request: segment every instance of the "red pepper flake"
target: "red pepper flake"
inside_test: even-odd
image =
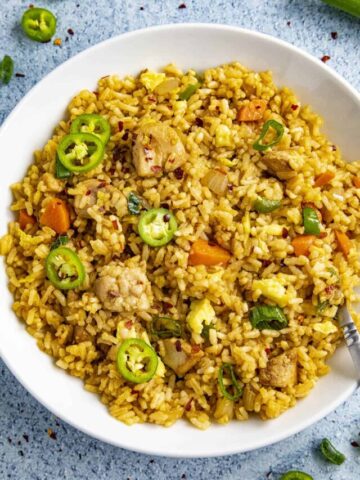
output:
[[[124,141],[127,141],[129,136],[129,133],[127,132],[125,132],[122,138],[123,138]]]
[[[115,230],[119,230],[118,220],[117,222],[117,220],[113,220],[112,223],[113,227]]]
[[[21,78],[25,77],[25,74],[21,73],[15,73],[15,77]]]
[[[156,97],[153,95],[149,95],[148,97],[148,101],[151,103],[155,103],[156,101]]]
[[[195,122],[195,124],[199,127],[203,127],[204,124],[202,119],[198,117],[196,117]]]
[[[287,21],[287,26],[290,27],[291,25],[291,21]]]
[[[297,110],[299,106],[295,104],[293,104],[292,106],[291,104],[291,108],[294,112],[295,111]]]
[[[172,308],[173,308],[173,304],[172,304],[168,302],[162,302],[164,310],[168,310]]]
[[[69,27],[67,31],[69,35],[74,35],[74,31],[70,28]]]
[[[327,55],[323,55],[325,56],[321,57],[321,61],[324,63],[328,62],[331,58],[331,57]]]
[[[55,432],[50,428],[48,428],[47,433],[49,437],[53,440],[56,440],[57,438],[56,432]]]
[[[133,325],[133,321],[132,320],[128,320],[125,324],[125,326],[127,329],[131,329],[132,325]]]
[[[322,239],[326,237],[327,237],[327,233],[326,232],[322,232],[319,234],[319,238]]]
[[[269,355],[271,352],[271,347],[270,349],[269,347],[265,349],[266,354]]]
[[[332,147],[332,151],[336,151],[337,149],[338,148],[334,145],[332,145],[331,149]]]
[[[335,40],[338,38],[338,34],[335,30],[334,32],[331,32],[331,37],[334,41]]]
[[[153,165],[155,166],[151,166],[151,170],[156,174],[161,172],[162,171],[162,167],[161,166]]]
[[[174,175],[176,179],[181,180],[183,178],[184,172],[182,168],[180,167],[179,167],[174,170]]]
[[[325,290],[324,290],[327,295],[331,295],[337,287],[334,285],[330,285],[326,287]]]
[[[124,125],[123,121],[119,121],[118,124],[118,129],[120,133],[123,129],[124,127]]]
[[[91,190],[87,190],[85,194],[87,196],[89,196],[91,194]]]
[[[234,185],[232,184],[228,184],[228,187],[227,187],[230,192],[232,192],[234,188]]]
[[[289,231],[284,227],[282,230],[282,238],[284,239],[288,238],[289,234]]]
[[[262,265],[264,268],[268,267],[271,263],[271,261],[266,259],[262,260]]]
[[[192,352],[194,353],[198,353],[200,350],[200,346],[196,345],[192,345]]]
[[[359,448],[360,446],[358,442],[356,441],[352,441],[351,444],[354,448]]]
[[[179,9],[186,9],[187,7],[185,3],[183,3],[179,5],[178,8]]]
[[[117,170],[113,167],[109,169],[109,173],[112,175],[114,175],[116,171]]]
[[[181,352],[182,350],[182,346],[180,340],[176,340],[175,345],[175,347],[177,352]]]
[[[190,399],[187,403],[184,408],[185,408],[186,411],[190,411],[191,410],[193,398],[190,398]]]

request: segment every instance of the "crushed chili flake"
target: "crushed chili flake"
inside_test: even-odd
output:
[[[289,231],[284,227],[282,230],[282,238],[286,239],[286,237],[287,239],[289,235]]]
[[[334,32],[331,32],[331,38],[335,40],[338,38],[338,34],[335,30]]]
[[[271,261],[266,259],[262,260],[262,265],[264,268],[268,267],[271,263]]]
[[[157,165],[153,165],[152,167],[151,165],[151,170],[155,173],[160,173],[162,171],[162,167]]]
[[[127,141],[129,136],[129,133],[127,132],[125,132],[122,138],[123,138],[124,141]]]
[[[29,436],[27,434],[23,434],[23,437],[26,442],[29,442]]]
[[[192,352],[196,353],[200,351],[200,346],[198,345],[192,345]]]
[[[269,355],[267,354],[271,353],[271,347],[270,349],[269,347],[265,349],[266,354]]]
[[[53,43],[55,46],[60,46],[62,45],[62,41],[61,38],[56,38]]]
[[[119,228],[118,222],[117,220],[113,220],[112,223],[113,226],[115,230],[118,230]]]
[[[53,440],[56,440],[57,438],[56,432],[55,432],[50,428],[48,428],[47,433],[49,437]]]
[[[169,205],[168,203],[162,203],[161,206],[161,208],[167,209],[168,210],[170,206]]]
[[[179,5],[178,8],[179,9],[186,9],[187,7],[185,3],[183,3]]]
[[[291,104],[291,109],[294,111],[298,109],[299,106],[295,104],[293,104],[292,106]]]
[[[190,399],[185,406],[186,407],[184,407],[186,411],[190,411],[191,410],[193,398],[190,398]],[[183,476],[182,478],[184,478]]]
[[[332,150],[335,151],[337,150],[337,147],[334,145],[332,145]]]
[[[326,232],[322,232],[319,234],[319,238],[322,239],[326,237],[327,235],[327,233]]]
[[[25,77],[25,74],[21,73],[15,73],[15,77],[21,78]]]
[[[182,168],[180,167],[179,167],[174,170],[174,175],[176,179],[181,180],[183,178],[184,172]]]
[[[85,194],[87,196],[89,196],[91,194],[91,190],[87,190]]]
[[[114,175],[116,171],[117,170],[113,167],[112,166],[109,170],[109,173],[112,175]]]
[[[321,61],[324,63],[328,62],[329,61],[331,57],[327,55],[325,55],[321,57]]]
[[[203,127],[204,123],[202,119],[198,117],[196,117],[195,122],[195,124],[199,127]]]
[[[74,31],[70,28],[69,27],[67,31],[69,35],[74,35]]]
[[[149,95],[148,97],[148,101],[152,103],[155,103],[156,101],[156,97],[153,95]]]
[[[287,21],[287,26],[291,27],[289,26],[291,26],[291,21]]]
[[[176,340],[175,344],[176,350],[177,352],[181,352],[182,350],[182,346],[180,340]]]
[[[360,447],[360,444],[356,441],[352,441],[351,444],[353,447],[358,448]]]
[[[144,10],[144,7],[142,6],[138,9],[142,11]]]
[[[124,123],[121,121],[119,121],[118,124],[118,129],[120,133],[122,131],[124,127]]]
[[[173,304],[172,304],[168,302],[162,302],[164,310],[168,310],[172,308],[173,308]]]

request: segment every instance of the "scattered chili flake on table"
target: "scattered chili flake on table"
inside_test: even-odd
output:
[[[55,432],[50,428],[48,428],[47,432],[49,437],[54,440],[58,439],[57,438],[56,432]]]
[[[25,74],[21,73],[15,73],[15,77],[21,78],[25,77]]]
[[[120,133],[123,129],[124,125],[122,121],[118,121],[118,129]]]
[[[142,6],[139,8],[142,12],[144,9],[144,7]]]
[[[335,30],[334,32],[331,32],[331,38],[335,40],[338,38],[338,34]]]
[[[61,38],[56,38],[53,43],[55,46],[60,46],[62,45],[62,41]]]
[[[67,31],[69,35],[74,35],[74,31],[70,28],[69,27]]]
[[[25,440],[28,444],[29,440],[29,436],[27,434],[23,434],[24,441]]]
[[[287,26],[290,27],[291,25],[291,21],[287,21]]]
[[[187,8],[186,4],[184,3],[183,3],[179,5],[178,8],[179,9],[183,9]]]
[[[359,443],[356,441],[352,441],[351,444],[353,447],[358,448],[360,447]]]
[[[325,63],[329,61],[331,57],[327,55],[324,55],[321,59],[322,62]]]

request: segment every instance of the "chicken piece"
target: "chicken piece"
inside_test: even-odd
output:
[[[144,177],[156,176],[164,171],[172,171],[179,167],[186,161],[187,155],[183,144],[175,130],[171,127],[158,123],[154,123],[145,125],[139,129],[133,151],[133,161],[138,175]]]
[[[292,350],[272,358],[269,360],[266,368],[261,369],[259,375],[260,381],[263,385],[282,388],[294,385],[297,381],[297,356],[296,351]]]
[[[160,354],[162,357],[163,362],[175,372],[177,376],[182,377],[203,357],[204,353],[202,350],[193,351],[192,346],[184,340],[175,338],[160,340]]]
[[[127,312],[143,311],[150,308],[152,301],[152,296],[151,285],[146,275],[144,266],[138,267],[129,267],[120,263],[112,262],[102,268],[99,274],[99,278],[95,281],[95,292],[102,303],[105,309],[116,312]]]
[[[270,173],[276,177],[281,180],[287,180],[292,178],[297,175],[297,171],[301,169],[304,163],[302,157],[295,151],[271,151],[262,155],[262,162],[266,165],[267,169]]]

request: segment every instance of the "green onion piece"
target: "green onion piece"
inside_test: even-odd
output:
[[[276,121],[272,119],[266,122],[263,126],[259,137],[253,145],[253,149],[260,151],[264,151],[270,148],[279,143],[284,133],[284,129],[283,125]],[[266,144],[263,144],[262,141],[268,132],[271,127],[274,131],[275,129],[276,136],[272,142]]]
[[[50,250],[53,250],[61,246],[66,245],[69,241],[69,237],[66,235],[60,235],[53,243],[50,248]]]
[[[340,465],[344,462],[346,458],[345,455],[338,451],[333,445],[327,438],[324,438],[320,444],[320,448],[321,452],[326,459],[332,463],[336,465]]]
[[[262,330],[266,329],[275,330],[280,330],[284,328],[289,324],[287,318],[280,307],[276,306],[271,306],[264,304],[260,305],[257,305],[251,309],[250,314],[250,321],[253,327]]]
[[[325,311],[329,306],[329,301],[325,300],[325,301],[318,303],[316,307],[316,311],[319,313],[321,313]]]
[[[155,337],[162,339],[177,337],[178,338],[182,337],[183,332],[180,323],[173,319],[168,317],[154,317],[152,325],[152,332]]]
[[[230,400],[235,401],[242,395],[243,391],[243,387],[239,383],[236,378],[232,365],[228,363],[224,363],[219,367],[218,377],[218,381],[220,390],[224,397]],[[224,382],[224,375],[225,371],[229,376],[231,381],[231,385],[233,389],[233,393],[231,393],[227,390],[230,386],[225,387]]]
[[[14,64],[13,60],[10,56],[6,55],[5,55],[0,63],[0,80],[3,84],[7,85],[10,81],[12,77],[14,68]]]
[[[58,158],[56,158],[55,173],[56,178],[62,179],[70,177],[72,174],[60,161]]]
[[[316,212],[313,208],[305,207],[303,210],[303,215],[304,233],[306,234],[319,235],[320,233],[320,222]]]
[[[189,84],[183,91],[179,93],[179,100],[189,100],[190,97],[196,92],[200,85],[199,83],[195,84]]]
[[[360,4],[359,0],[323,0],[325,3],[331,6],[342,10],[348,13],[357,17],[360,17]]]
[[[135,194],[136,193],[131,192],[128,197],[127,203],[129,212],[134,215],[139,215],[142,207],[142,199]]]
[[[299,471],[289,471],[281,476],[280,480],[313,480],[313,477],[306,473]]]
[[[272,212],[277,209],[281,207],[281,201],[279,200],[269,200],[263,197],[258,197],[256,201],[254,202],[253,206],[254,210],[258,212],[259,213],[268,213]]]
[[[212,330],[213,326],[214,325],[205,325],[207,324],[203,325],[203,328],[201,332],[201,336],[208,342],[209,342],[209,333],[211,328]]]

